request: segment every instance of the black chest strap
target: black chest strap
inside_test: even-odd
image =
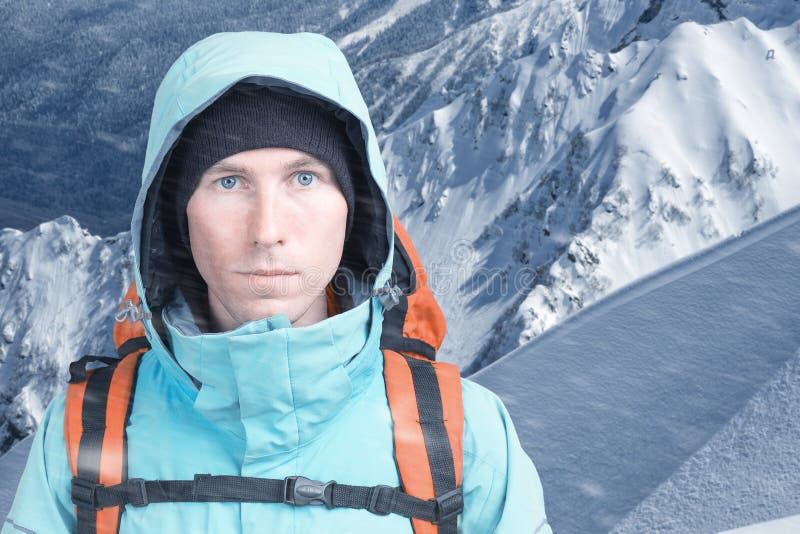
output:
[[[273,479],[224,475],[196,474],[193,480],[154,480],[130,479],[114,486],[106,486],[78,478],[72,478],[72,501],[80,508],[95,510],[128,504],[140,506],[161,502],[226,502],[281,503],[297,506],[312,505],[323,505],[329,508],[341,507],[366,510],[377,515],[397,514],[409,518],[417,518],[437,524],[456,517],[463,510],[463,495],[460,487],[435,499],[424,500],[404,493],[399,488],[383,485],[371,486],[357,486],[311,480],[301,476],[293,476],[282,479]]]

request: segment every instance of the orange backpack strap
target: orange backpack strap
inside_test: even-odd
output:
[[[150,347],[142,324],[135,282],[129,288],[115,317],[114,340],[120,358],[86,355],[70,365],[70,379],[67,389],[65,415],[65,438],[70,468],[73,475],[71,491],[75,509],[79,534],[117,534],[123,506],[109,506],[98,509],[96,485],[112,486],[127,481],[127,444],[125,430],[130,414],[140,358]],[[86,370],[86,365],[93,362],[106,363],[105,367]]]
[[[76,515],[79,534],[114,534],[118,532],[120,517],[124,507],[112,506],[98,509],[94,486],[100,484],[107,486],[119,484],[127,479],[127,447],[125,429],[129,417],[141,353],[137,352],[127,357],[112,362],[104,368],[85,370],[73,375],[67,388],[65,418],[65,437],[70,467],[73,476],[71,490]],[[105,361],[109,358],[88,356],[81,359],[83,365],[94,360]]]
[[[415,518],[411,520],[415,534],[455,534],[457,530],[457,517],[463,508],[462,481],[464,419],[458,366],[384,349],[384,373],[387,395],[394,425],[395,458],[405,493],[422,499],[439,501],[440,517],[433,522]]]
[[[417,354],[431,360],[435,359],[436,352],[442,344],[446,331],[446,321],[433,293],[427,284],[427,275],[422,262],[410,237],[396,215],[393,219],[395,237],[391,284],[397,287],[401,292],[396,303],[384,312],[382,336],[380,342],[381,348]]]

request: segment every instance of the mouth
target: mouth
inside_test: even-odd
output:
[[[290,276],[298,273],[290,271],[284,270],[262,270],[264,269],[247,272],[239,273],[249,276],[273,277],[278,276]]]

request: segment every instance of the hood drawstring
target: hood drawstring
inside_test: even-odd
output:
[[[382,304],[385,312],[389,310],[398,304],[403,293],[400,287],[396,285],[392,285],[388,280],[384,286],[372,291],[372,296],[378,296],[380,301]]]
[[[149,312],[144,312],[140,309],[141,303],[134,305],[132,299],[127,299],[124,304],[124,307],[115,314],[115,321],[120,323],[124,322],[127,316],[132,324],[143,319],[149,319],[153,315]]]

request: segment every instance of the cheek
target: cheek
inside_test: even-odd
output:
[[[348,212],[347,203],[342,193],[338,189],[333,192],[329,192],[321,198],[316,200],[314,208],[318,213],[318,218],[324,222],[329,228],[336,228],[341,226],[343,230],[347,220]]]
[[[232,257],[233,251],[232,249],[236,242],[236,236],[242,235],[237,230],[238,222],[235,218],[235,213],[231,213],[218,203],[212,206],[201,197],[192,197],[187,207],[187,216],[192,254],[199,270],[205,275],[204,271],[208,272],[210,267],[222,264]]]
[[[328,195],[317,203],[313,220],[317,221],[319,231],[315,233],[317,243],[316,248],[321,263],[325,264],[338,265],[342,252],[348,214],[347,203],[342,194],[337,191],[335,195]]]

